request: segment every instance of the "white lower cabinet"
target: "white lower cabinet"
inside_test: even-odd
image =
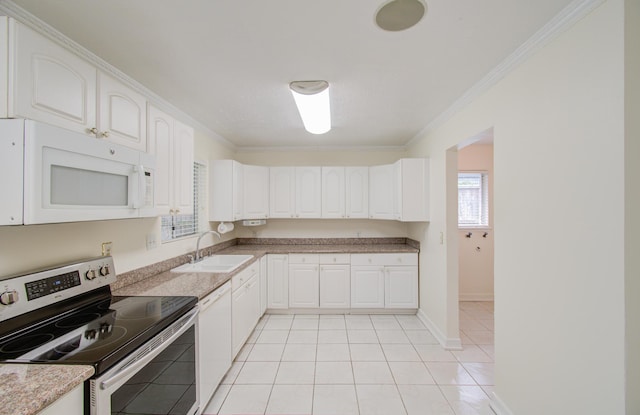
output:
[[[61,414],[70,415],[84,415],[84,386],[81,384],[70,391],[41,411],[36,415],[57,415]]]
[[[320,270],[319,274],[320,284],[319,302],[320,308],[335,308],[346,309],[350,308],[350,254],[321,254],[319,257]]]
[[[232,357],[235,358],[255,327],[260,316],[260,291],[259,278],[256,265],[246,269],[232,278]]]
[[[319,263],[318,255],[307,255],[291,254],[289,257],[289,308],[319,308]]]
[[[384,254],[355,254],[351,256],[351,308],[358,308],[418,309],[418,254],[399,253],[395,254]]]
[[[385,268],[385,308],[418,308],[418,271],[417,266],[391,266]]]
[[[287,309],[289,305],[289,290],[288,286],[289,280],[288,275],[289,271],[288,262],[288,255],[279,255],[269,254],[267,257],[267,309]]]
[[[351,308],[384,308],[385,303],[384,284],[384,268],[380,266],[351,266]]]
[[[330,264],[326,265],[320,265],[320,272],[319,276],[320,282],[319,304],[320,308],[350,308],[350,265],[346,264]]]
[[[205,408],[222,379],[231,366],[232,356],[231,283],[229,281],[199,302],[198,333],[198,385],[201,408]]]

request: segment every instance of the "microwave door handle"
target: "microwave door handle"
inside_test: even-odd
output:
[[[197,308],[190,312],[191,315],[186,323],[175,333],[168,339],[164,341],[161,345],[141,357],[133,363],[114,373],[111,377],[100,382],[100,388],[103,390],[107,390],[119,381],[132,375],[139,371],[144,366],[150,362],[169,346],[179,337],[187,331],[196,319],[198,315],[198,308]]]

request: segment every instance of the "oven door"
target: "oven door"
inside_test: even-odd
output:
[[[144,415],[166,414],[177,415],[194,415],[198,410],[198,389],[196,383],[196,369],[197,365],[195,349],[196,335],[196,324],[198,309],[194,308],[165,330],[133,352],[121,362],[98,377],[89,381],[89,415],[125,415],[129,414]]]

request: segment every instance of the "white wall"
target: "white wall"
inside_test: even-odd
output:
[[[626,357],[627,361],[626,410],[626,415],[640,414],[640,354],[640,254],[640,240],[638,236],[640,232],[640,187],[637,182],[640,177],[640,116],[640,65],[640,49],[637,44],[640,37],[640,1],[634,0],[626,0],[625,5],[625,157],[625,278],[626,332]]]
[[[493,229],[471,229],[459,228],[458,233],[459,263],[459,300],[464,301],[483,301],[494,300],[494,246]],[[458,150],[458,171],[486,172],[488,176],[489,216],[489,226],[493,226],[493,144],[472,144]],[[472,235],[470,238],[465,237],[470,231]],[[486,233],[486,237],[482,236]]]
[[[180,240],[162,244],[158,243],[159,247],[152,250],[146,250],[146,234],[155,233],[160,242],[160,219],[156,218],[134,219],[23,226],[0,226],[0,277],[37,268],[79,259],[101,255],[101,243],[108,241],[113,242],[112,254],[114,258],[116,272],[121,273],[183,254],[195,250],[195,237],[188,237]],[[195,141],[195,159],[229,158],[234,153],[196,130]],[[203,246],[207,246],[214,242],[211,236],[203,240]],[[225,240],[234,237],[232,233],[225,235]]]
[[[451,287],[446,243],[439,245],[439,233],[449,231],[446,203],[446,164],[448,149],[486,129],[494,127],[495,280],[496,404],[502,414],[624,414],[625,349],[624,302],[624,156],[623,103],[624,97],[623,0],[609,0],[545,47],[444,124],[420,137],[410,151],[411,156],[430,156],[432,167],[432,223],[428,226],[412,226],[409,235],[423,242],[422,263],[427,267],[421,275],[421,310],[449,336],[454,336],[451,321],[458,317],[449,317],[451,294],[442,287]]]

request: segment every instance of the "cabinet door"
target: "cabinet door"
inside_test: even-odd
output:
[[[289,302],[288,296],[289,292],[288,285],[289,280],[288,275],[288,255],[268,255],[267,288],[267,307],[270,309],[287,309]]]
[[[0,19],[0,118],[8,118],[8,87],[9,83],[8,74],[9,63],[8,54],[8,46],[9,42],[8,37],[9,18],[3,15]]]
[[[90,64],[69,51],[20,23],[10,20],[10,28],[13,32],[15,41],[13,61],[13,81],[9,83],[10,94],[13,98],[9,106],[9,117],[34,119],[90,135],[90,130],[96,127],[96,86],[97,70]]]
[[[320,308],[350,308],[350,265],[320,265]]]
[[[267,260],[267,256],[263,256],[260,260],[260,294],[260,316],[264,315],[267,307],[267,296],[268,298],[267,291],[268,293],[267,284],[267,275],[268,269]]]
[[[244,165],[243,190],[244,207],[243,212],[243,219],[263,219],[268,217],[269,209],[269,167]]]
[[[155,107],[149,106],[148,117],[149,137],[149,152],[156,155],[156,167],[154,184],[155,186],[155,195],[156,209],[159,215],[168,215],[174,213],[173,199],[174,195],[173,182],[173,139],[173,118]]]
[[[319,266],[316,264],[292,264],[289,268],[289,308],[317,308],[319,305]]]
[[[321,201],[322,190],[321,187],[321,167],[295,167],[296,178],[295,183],[295,218],[321,218],[322,214]]]
[[[147,133],[146,98],[110,76],[99,72],[98,89],[99,114],[98,127],[101,137],[109,141],[145,152],[147,151]]]
[[[212,221],[230,222],[235,220],[233,207],[234,201],[233,195],[234,191],[235,166],[238,162],[231,160],[212,160],[209,164],[209,220]]]
[[[384,287],[384,267],[379,267],[359,266],[355,267],[351,266],[351,308],[384,308],[385,304]]]
[[[394,177],[394,165],[370,166],[369,173],[369,212],[370,218],[377,219],[394,219],[394,198],[395,194]]]
[[[369,218],[369,167],[347,167],[345,170],[345,209],[347,218]]]
[[[345,167],[322,167],[322,218],[345,218]]]
[[[203,407],[209,401],[220,382],[231,365],[232,349],[231,306],[231,292],[229,282],[199,302],[198,331],[198,361],[199,369],[198,373],[200,398]]]
[[[417,267],[411,266],[400,266],[396,267],[385,267],[385,308],[418,308],[418,271]]]
[[[235,357],[242,347],[246,339],[245,335],[248,329],[251,317],[250,292],[246,289],[247,283],[246,283],[232,293],[232,356]]]
[[[272,218],[292,218],[295,214],[295,167],[271,167],[269,170],[270,179],[269,180],[270,191],[269,196],[269,206],[270,204],[269,215]]]
[[[175,166],[173,175],[175,194],[174,201],[174,205],[177,214],[193,214],[193,210],[194,190],[193,186],[194,152],[194,129],[177,121],[175,123],[173,148],[174,154],[174,162]]]

